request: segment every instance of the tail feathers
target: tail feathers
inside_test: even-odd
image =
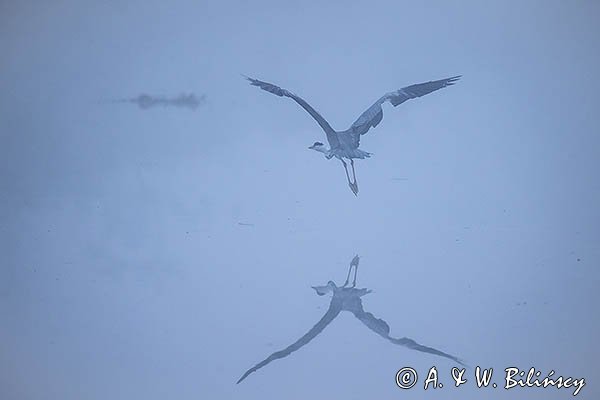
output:
[[[367,152],[359,149],[354,150],[360,154],[360,157],[357,157],[363,159],[366,158],[370,158],[372,154],[372,153]]]

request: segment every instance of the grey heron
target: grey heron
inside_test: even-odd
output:
[[[410,99],[420,97],[440,89],[454,84],[461,76],[460,75],[444,79],[411,85],[398,90],[386,93],[365,111],[359,117],[349,128],[343,131],[336,131],[330,125],[315,109],[299,96],[287,90],[273,84],[245,76],[251,84],[278,96],[291,98],[311,115],[325,132],[329,147],[318,141],[308,148],[323,153],[328,160],[334,157],[340,160],[344,167],[349,186],[354,194],[358,195],[358,189],[353,160],[369,158],[371,153],[359,149],[361,135],[366,134],[370,128],[374,128],[383,120],[383,111],[382,106],[385,102],[389,102],[395,107]],[[352,169],[353,180],[351,182],[346,162],[343,159],[349,159]]]
[[[308,343],[320,333],[338,316],[341,311],[349,311],[359,320],[371,330],[386,339],[395,344],[407,347],[411,349],[451,359],[461,365],[465,365],[461,360],[454,356],[431,347],[422,345],[409,338],[396,338],[389,336],[390,326],[382,319],[376,318],[373,314],[364,311],[361,298],[372,291],[364,288],[356,289],[356,276],[360,257],[356,255],[351,262],[345,283],[339,288],[332,280],[323,286],[316,286],[312,287],[320,297],[329,293],[333,293],[328,310],[324,315],[305,335],[289,346],[282,350],[276,352],[246,371],[237,382],[239,384],[252,373],[265,366],[274,360],[286,357]],[[353,283],[349,286],[350,275],[354,266],[354,276]]]

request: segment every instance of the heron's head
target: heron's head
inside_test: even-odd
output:
[[[308,147],[310,149],[324,153],[328,152],[327,151],[327,148],[323,143],[319,142],[315,142],[313,145]]]
[[[326,286],[312,286],[312,288],[316,291],[319,296],[322,296],[330,292],[334,292],[337,287],[333,281],[329,281]]]

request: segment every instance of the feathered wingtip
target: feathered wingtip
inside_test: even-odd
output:
[[[236,383],[237,384],[238,384],[244,380],[248,375],[251,375],[249,374],[255,371],[252,369],[249,370],[245,372],[247,373],[244,373],[241,378],[240,377]]]
[[[244,74],[240,74],[245,80],[249,81],[250,84],[254,86],[260,86],[260,81],[256,79],[250,77]]]
[[[260,81],[256,79],[255,79],[243,74],[239,74],[252,85],[255,86],[259,86],[260,88]]]
[[[445,80],[446,86],[449,86],[455,84],[462,76],[463,75],[459,75],[457,76],[456,76],[448,78]]]
[[[249,81],[251,85],[256,86],[266,91],[281,97],[284,96],[289,96],[290,93],[284,89],[283,89],[276,85],[246,76],[247,75],[240,74]]]

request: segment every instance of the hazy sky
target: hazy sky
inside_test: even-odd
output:
[[[295,341],[320,319],[329,302],[309,288],[332,280],[342,284],[352,256],[361,254],[358,285],[374,291],[362,299],[366,310],[387,321],[394,337],[406,336],[465,359],[469,365],[495,368],[495,380],[501,386],[504,368],[513,366],[587,380],[578,398],[599,398],[600,375],[593,361],[599,358],[600,183],[599,69],[600,5],[597,1],[329,2],[3,1],[0,10],[0,399],[215,399],[398,398],[466,399],[493,398],[568,399],[573,389],[476,389],[473,381],[455,389],[449,377],[452,361],[395,346],[367,329],[351,315],[341,315],[320,336],[299,351],[256,372],[240,385],[234,383],[250,366]],[[248,85],[240,73],[275,83],[303,96],[337,129],[345,129],[383,93],[411,84],[463,74],[458,84],[394,108],[385,104],[383,123],[362,138],[361,148],[375,155],[356,164],[361,193],[356,197],[349,191],[341,164],[306,148],[326,138],[316,122],[290,99],[280,98]],[[131,104],[110,104],[107,99],[135,97],[141,93],[169,96],[192,92],[207,99],[198,109],[158,108],[142,110]],[[395,386],[395,372],[408,365],[418,370],[421,382],[406,392]],[[422,378],[433,364],[439,369],[444,389],[422,391]]]

